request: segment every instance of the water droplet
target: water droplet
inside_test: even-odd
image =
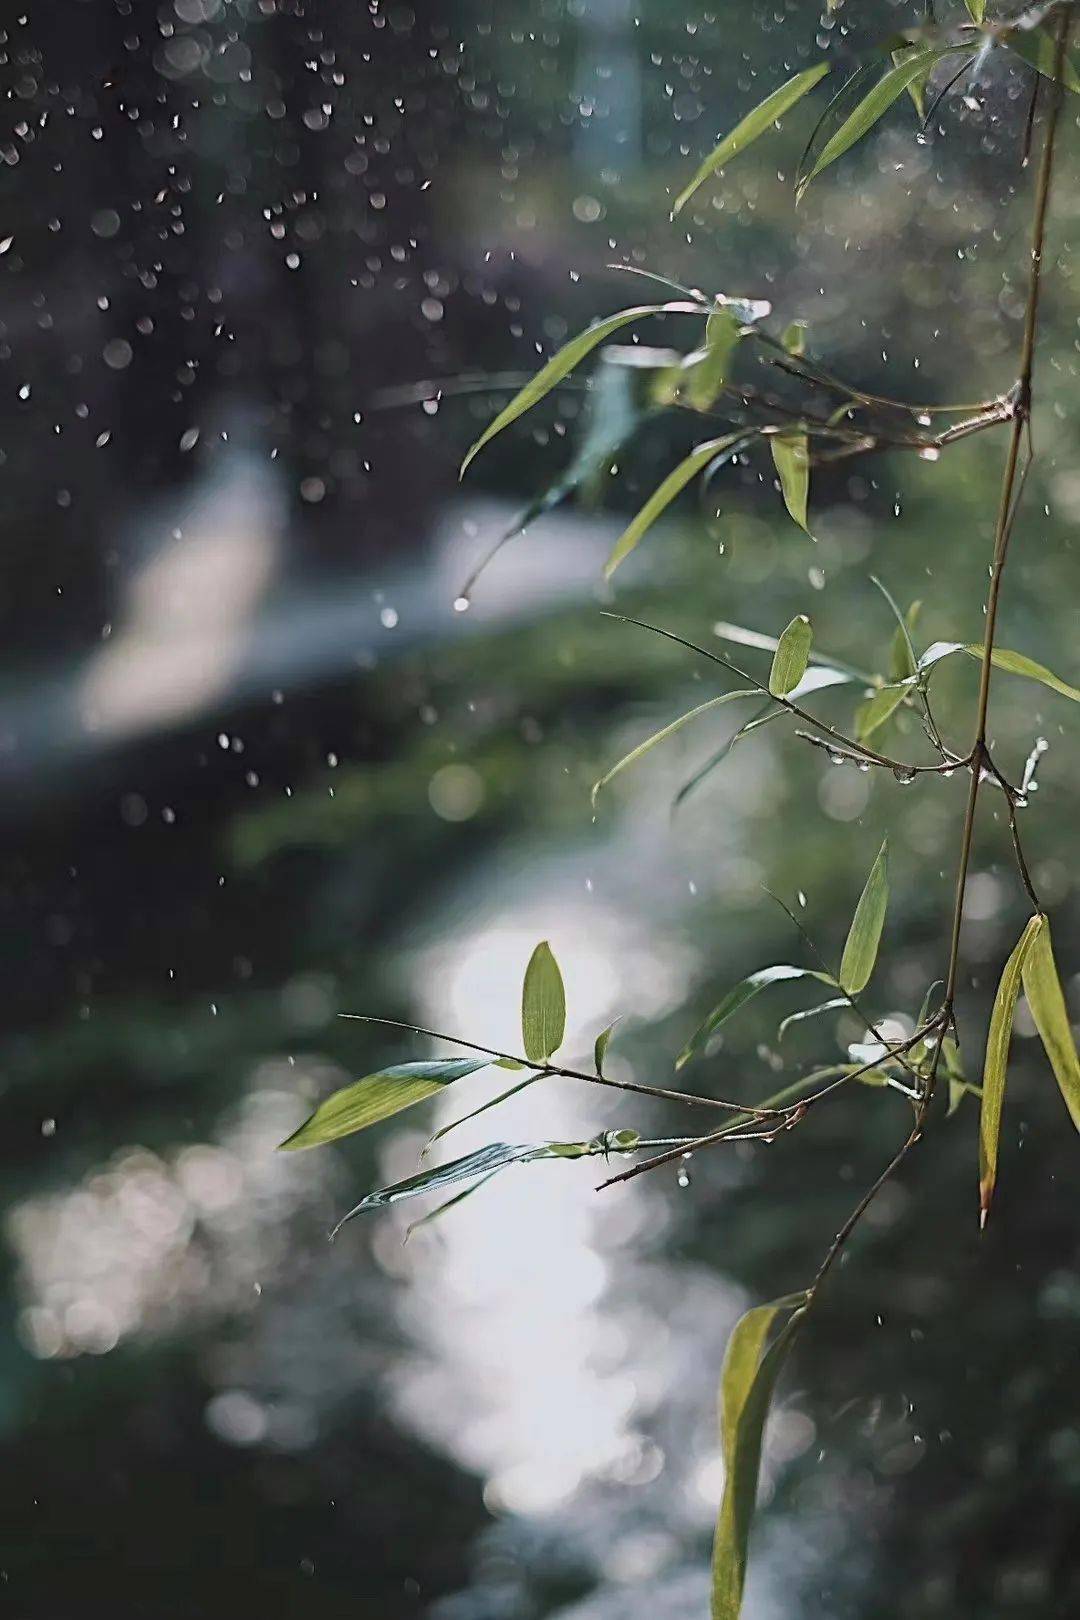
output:
[[[471,607],[471,599],[466,595],[460,595],[454,601],[453,608],[456,613],[464,613]]]
[[[901,785],[908,785],[914,780],[916,773],[915,768],[902,765],[898,765],[893,768],[893,775],[896,781]]]
[[[676,1180],[679,1188],[684,1189],[691,1185],[691,1176],[689,1165],[692,1155],[689,1151],[682,1155],[678,1166]]]

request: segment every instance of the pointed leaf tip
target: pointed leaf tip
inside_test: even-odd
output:
[[[702,184],[755,141],[822,79],[829,70],[829,64],[823,62],[794,76],[761,102],[721,141],[701,164],[692,179],[675,200],[671,213],[673,220]]]
[[[1043,926],[1043,918],[1037,914],[1029,920],[1021,937],[1005,965],[995,995],[988,1032],[984,1064],[979,1126],[979,1182],[980,1230],[985,1227],[996,1184],[1000,1131],[1015,1006],[1026,961],[1033,945]]]
[[[887,864],[888,842],[884,839],[857,905],[844,948],[838,983],[847,994],[857,994],[865,988],[874,970],[886,913],[889,892]]]
[[[438,1092],[451,1083],[491,1064],[491,1056],[473,1058],[433,1060],[402,1063],[370,1074],[340,1089],[327,1098],[295,1132],[279,1145],[279,1150],[295,1151],[334,1141],[379,1122]]]
[[[768,691],[774,697],[785,697],[799,686],[807,670],[812,642],[812,628],[807,615],[797,615],[784,630],[778,641],[768,680]]]
[[[533,952],[525,972],[522,996],[522,1032],[525,1053],[530,1062],[544,1064],[555,1054],[564,1039],[566,1014],[564,984],[558,965],[548,943],[543,940]]]

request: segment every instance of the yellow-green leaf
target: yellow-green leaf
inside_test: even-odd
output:
[[[869,875],[855,912],[844,948],[838,983],[847,994],[857,994],[863,990],[871,977],[876,960],[888,902],[887,838],[883,843]]]
[[[923,604],[917,599],[909,607],[906,615],[899,619],[890,650],[890,665],[889,672],[893,681],[906,680],[916,673],[917,663],[911,639]]]
[[[750,145],[822,79],[829,70],[829,63],[821,63],[796,75],[762,101],[725,137],[702,163],[693,178],[676,199],[672,211],[673,218],[703,183]]]
[[[591,792],[592,802],[595,807],[599,793],[620,773],[637,762],[655,746],[673,735],[689,722],[702,714],[738,698],[758,696],[758,688],[745,688],[721,694],[706,701],[680,716],[647,738],[619,760],[605,775],[594,784]]]
[[[812,627],[806,615],[797,615],[789,624],[780,636],[773,659],[768,680],[768,692],[775,697],[784,697],[798,686],[806,672],[812,643]]]
[[[683,364],[686,377],[686,394],[690,404],[697,410],[705,411],[710,408],[727,379],[731,358],[742,336],[743,326],[728,308],[720,308],[712,311],[707,319],[704,348],[686,357]]]
[[[524,1051],[530,1062],[546,1063],[561,1045],[565,1032],[565,994],[561,973],[548,943],[543,940],[534,950],[525,973],[522,998],[522,1028]]]
[[[985,20],[986,0],[966,0],[966,5],[970,16],[975,23],[980,24]]]
[[[995,995],[987,1038],[983,1075],[979,1130],[979,1174],[980,1226],[985,1227],[996,1182],[1001,1119],[1015,1007],[1026,959],[1044,924],[1044,918],[1032,916],[1004,968]]]
[[[597,1037],[594,1044],[594,1066],[597,1076],[603,1077],[603,1066],[607,1049],[615,1027],[612,1023],[604,1029]]]
[[[491,1057],[410,1062],[392,1066],[364,1077],[333,1093],[293,1134],[280,1144],[281,1149],[298,1150],[333,1141],[365,1128],[433,1095],[455,1081],[491,1064]]]
[[[801,181],[798,195],[802,195],[809,183],[867,134],[909,86],[925,75],[937,61],[957,47],[929,47],[916,52],[888,70],[882,78],[862,100],[822,149],[810,173]]]
[[[992,655],[992,665],[1007,672],[1035,680],[1073,701],[1080,702],[1080,690],[1064,681],[1047,668],[1023,654],[1005,648],[995,648]],[[984,648],[977,644],[965,645],[963,650],[981,662]]]
[[[786,509],[793,520],[806,532],[809,483],[809,436],[803,431],[791,430],[769,435],[770,449],[779,478]]]
[[[734,432],[699,445],[666,477],[641,508],[617,541],[604,567],[605,578],[610,578],[623,560],[633,551],[649,528],[693,478],[717,457],[728,459],[748,442],[750,436],[743,432]]]
[[[586,330],[578,334],[558,351],[492,421],[468,451],[462,463],[459,476],[463,476],[469,465],[482,448],[501,431],[523,415],[542,399],[606,338],[623,327],[651,315],[674,313],[686,313],[701,317],[705,312],[705,306],[697,302],[676,301],[628,308],[591,324]]]
[[[925,116],[925,90],[930,70],[928,66],[920,76],[907,85],[907,92],[921,121]],[[918,50],[919,46],[906,46],[893,51],[890,56],[893,64],[897,66],[904,62],[914,51]]]
[[[806,338],[806,327],[804,322],[798,321],[793,321],[786,327],[781,340],[784,348],[788,354],[798,358],[805,354]]]
[[[749,1536],[756,1505],[764,1428],[775,1384],[805,1313],[805,1294],[749,1310],[737,1323],[730,1337],[722,1370],[719,1399],[725,1476],[724,1487],[714,1540],[711,1589],[711,1620],[738,1620],[746,1574]],[[793,1311],[766,1349],[766,1342],[778,1316],[786,1309]]]
[[[1030,1010],[1073,1123],[1080,1131],[1080,1064],[1054,956],[1049,922],[1044,916],[1023,964],[1023,986]]]

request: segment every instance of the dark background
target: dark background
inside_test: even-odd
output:
[[[459,488],[457,462],[504,394],[475,383],[482,373],[528,374],[569,332],[639,296],[605,265],[631,261],[718,291],[769,298],[831,369],[907,398],[980,400],[1012,384],[1022,308],[1031,179],[1019,162],[1031,76],[999,51],[919,135],[907,100],[795,209],[791,181],[813,114],[804,106],[671,225],[668,202],[720,131],[822,49],[847,66],[918,7],[851,0],[826,20],[809,4],[448,0],[444,6],[301,0],[33,0],[1,9],[0,327],[2,978],[3,1339],[0,1343],[0,1589],[12,1616],[431,1616],[433,1620],[621,1620],[702,1614],[717,1472],[713,1397],[723,1342],[740,1305],[805,1284],[841,1218],[907,1129],[903,1099],[870,1089],[840,1100],[776,1146],[699,1159],[687,1188],[662,1175],[597,1197],[591,1164],[517,1170],[401,1248],[410,1209],[324,1233],[370,1185],[408,1172],[437,1115],[430,1107],[331,1151],[275,1157],[274,1146],[334,1084],[430,1047],[336,1017],[345,1010],[416,1019],[482,1041],[513,1042],[521,972],[535,941],[549,937],[568,979],[571,1050],[621,1013],[610,1072],[664,1084],[673,1054],[724,985],[803,948],[761,885],[786,897],[833,955],[884,830],[892,840],[893,896],[874,1012],[911,1018],[943,963],[964,783],[899,784],[835,767],[775,726],[744,746],[671,818],[671,795],[732,729],[726,710],[686,731],[590,810],[589,785],[627,747],[717,687],[705,662],[599,615],[610,604],[707,641],[718,618],[772,633],[806,610],[822,647],[882,669],[893,627],[869,574],[923,605],[918,638],[978,639],[1002,441],[986,434],[932,464],[887,455],[814,473],[811,541],[785,519],[767,467],[752,459],[659,527],[606,591],[599,570],[620,523],[695,437],[678,413],[652,422],[607,475],[500,554],[464,614],[451,606],[477,556],[566,462],[590,394],[568,387],[484,455]],[[976,1234],[975,1109],[942,1119],[867,1220],[794,1364],[773,1424],[748,1616],[1073,1616],[1080,1607],[1076,1142],[1022,1006],[993,1223]],[[1077,680],[1076,129],[1069,105],[1054,207],[1032,473],[1007,584],[1002,639]],[[1064,698],[1004,677],[995,682],[994,733],[1015,774],[1037,735],[1051,744],[1024,824],[1073,1006],[1080,944],[1073,876],[1077,717]],[[1004,822],[985,795],[965,935],[962,1037],[974,1073],[996,974],[1025,920]],[[756,1098],[859,1036],[843,1019],[775,1036],[782,992],[749,1010],[694,1083]],[[461,1146],[686,1124],[558,1082],[461,1131]],[[968,737],[974,665],[937,677],[949,735]],[[440,1123],[498,1089],[478,1075]],[[850,698],[825,697],[821,709],[848,723]]]

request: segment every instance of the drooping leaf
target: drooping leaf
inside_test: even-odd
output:
[[[926,75],[936,62],[957,47],[927,47],[913,53],[899,64],[890,68],[839,127],[820,152],[813,167],[801,182],[798,191],[800,197],[811,181],[852,147],[869,132],[910,85]]]
[[[872,867],[856,909],[843,952],[839,977],[840,987],[849,994],[857,994],[863,990],[871,977],[876,960],[888,902],[887,838],[883,843]]]
[[[706,701],[680,716],[647,738],[619,760],[604,776],[595,783],[591,791],[592,802],[595,807],[599,793],[620,773],[637,762],[655,746],[667,739],[696,717],[735,699],[758,696],[757,688],[745,688],[721,694]]]
[[[768,680],[768,692],[775,697],[785,697],[797,687],[806,673],[812,641],[812,627],[806,615],[797,615],[784,630],[778,641]]]
[[[667,303],[646,305],[625,309],[595,322],[561,348],[491,422],[467,452],[460,470],[461,477],[481,449],[506,427],[523,415],[543,398],[604,340],[623,327],[651,315],[674,313],[686,313],[701,317],[704,312],[703,305],[693,301],[675,301]]]
[[[846,997],[837,997],[828,1000],[810,1008],[798,1010],[784,1018],[778,1026],[778,1039],[782,1040],[787,1030],[795,1024],[807,1021],[832,1011],[848,1008],[850,1004]]]
[[[829,63],[821,63],[796,75],[758,104],[714,149],[699,167],[693,178],[676,199],[672,211],[673,218],[705,181],[718,172],[738,154],[745,150],[818,83],[829,70]]]
[[[919,119],[924,120],[926,111],[925,100],[925,91],[930,72],[929,66],[907,86],[907,93],[912,101]],[[892,52],[891,57],[894,66],[899,66],[908,59],[911,54],[920,48],[916,46],[903,46]]]
[[[564,986],[560,970],[548,943],[544,940],[534,949],[525,973],[522,998],[522,1029],[524,1052],[531,1062],[546,1063],[561,1045],[565,1032],[566,1011]]]
[[[1033,943],[1043,926],[1043,917],[1036,915],[1030,919],[1003,970],[996,992],[989,1026],[984,1063],[979,1128],[979,1178],[980,1226],[985,1226],[996,1182],[1001,1119],[1015,1006],[1025,963]]]
[[[421,1194],[440,1191],[446,1187],[492,1174],[512,1164],[523,1162],[535,1156],[547,1156],[532,1145],[514,1145],[494,1143],[439,1166],[431,1167],[401,1181],[367,1194],[332,1228],[331,1239],[349,1221],[366,1211],[387,1206]]]
[[[729,308],[714,309],[706,321],[705,342],[703,348],[686,357],[683,364],[687,374],[686,393],[690,403],[696,410],[705,411],[710,408],[727,379],[731,359],[742,335],[743,325]]]
[[[921,610],[922,602],[916,599],[910,606],[907,612],[898,623],[890,649],[889,673],[892,681],[908,679],[916,673],[919,664],[912,639]]]
[[[878,729],[883,726],[908,695],[911,688],[905,685],[888,685],[880,688],[858,709],[856,721],[856,737],[859,742],[866,744]]]
[[[786,964],[766,967],[751,974],[736,984],[712,1010],[690,1039],[676,1059],[676,1069],[682,1068],[701,1048],[713,1033],[759,992],[771,984],[809,978],[829,984],[835,982],[823,973]]]
[[[597,1075],[603,1078],[603,1066],[607,1049],[615,1027],[614,1023],[605,1028],[597,1037],[594,1046],[594,1067]]]
[[[992,654],[992,663],[994,667],[1038,682],[1073,701],[1080,702],[1080,690],[1064,681],[1045,666],[1023,654],[1005,648],[995,647]],[[983,656],[983,647],[978,644],[967,644],[939,641],[930,645],[919,659],[919,671],[926,671],[957,652],[964,652],[981,663]]]
[[[1049,922],[1044,916],[1041,927],[1035,933],[1022,967],[1023,984],[1027,1002],[1071,1118],[1076,1128],[1080,1131],[1080,1064],[1054,956]]]
[[[738,1620],[741,1608],[751,1526],[756,1506],[764,1427],[776,1382],[805,1314],[805,1294],[752,1309],[736,1325],[729,1340],[721,1378],[720,1403],[725,1482],[713,1547],[710,1620]],[[766,1340],[777,1319],[786,1309],[792,1312],[766,1349]]]
[[[786,430],[782,433],[770,434],[768,440],[774,464],[779,478],[785,506],[793,521],[808,533],[807,518],[809,483],[809,440],[806,431]]]
[[[649,528],[693,478],[715,459],[729,460],[750,442],[753,435],[740,430],[697,445],[661,483],[645,503],[617,541],[604,567],[604,576],[609,579],[623,560],[638,544]]]
[[[859,103],[880,74],[880,61],[872,59],[857,66],[831,97],[813,128],[808,139],[796,170],[795,183],[797,192],[814,166],[821,151]]]
[[[1058,44],[1053,30],[1044,25],[1028,28],[1016,27],[998,36],[1004,45],[1031,65],[1042,76],[1055,79],[1058,56]],[[1062,60],[1061,82],[1065,89],[1074,93],[1080,92],[1080,67],[1075,51],[1065,51]]]
[[[537,1082],[541,1076],[535,1073],[529,1073],[525,1079],[474,1109],[450,1122],[435,1132],[425,1146],[422,1157],[439,1141],[458,1127],[478,1117],[487,1111],[501,1104]],[[514,1068],[522,1068],[521,1064],[514,1064]]]
[[[492,1063],[492,1057],[463,1058],[409,1062],[392,1066],[364,1077],[340,1089],[327,1098],[295,1132],[278,1146],[284,1150],[304,1149],[339,1139],[383,1120],[437,1093],[450,1084]]]

